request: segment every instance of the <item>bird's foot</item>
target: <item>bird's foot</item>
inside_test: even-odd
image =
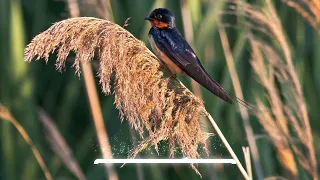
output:
[[[177,75],[175,74],[171,74],[170,78],[172,79],[176,79],[177,77]]]

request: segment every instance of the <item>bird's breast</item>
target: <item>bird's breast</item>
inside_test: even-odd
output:
[[[152,35],[149,35],[149,39],[152,49],[158,58],[166,64],[170,71],[174,74],[185,74],[178,65],[175,64],[174,61],[172,61],[169,57],[165,55],[165,53],[160,50],[157,46]]]

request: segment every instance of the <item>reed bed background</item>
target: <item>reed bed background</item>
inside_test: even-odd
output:
[[[93,165],[93,160],[103,155],[118,158],[126,158],[146,133],[141,130],[145,127],[150,134],[154,134],[153,130],[146,120],[152,115],[160,113],[151,108],[156,104],[159,111],[168,111],[169,107],[164,108],[163,100],[151,97],[166,97],[168,102],[180,97],[179,102],[186,102],[188,109],[176,109],[181,115],[189,118],[193,125],[191,130],[198,138],[185,142],[176,142],[182,149],[175,152],[175,156],[206,157],[206,150],[185,148],[205,141],[211,157],[231,157],[217,136],[209,137],[198,132],[213,132],[205,118],[198,117],[197,107],[203,107],[202,102],[192,95],[187,94],[193,101],[183,99],[175,93],[187,93],[173,91],[170,97],[164,96],[165,91],[144,90],[152,100],[146,107],[142,105],[149,100],[137,95],[133,105],[127,99],[140,88],[126,85],[138,81],[146,85],[156,84],[160,87],[167,87],[170,79],[162,77],[156,69],[162,65],[146,62],[153,56],[147,56],[142,64],[152,65],[146,69],[155,77],[153,83],[127,73],[128,79],[118,79],[117,74],[110,74],[110,68],[126,74],[125,59],[102,53],[91,62],[94,71],[100,77],[95,79],[95,88],[98,92],[105,129],[104,131],[90,113],[97,105],[90,107],[84,82],[85,72],[79,78],[70,67],[74,65],[80,71],[79,57],[72,53],[67,57],[66,51],[78,46],[68,46],[49,57],[47,64],[42,62],[24,63],[24,49],[33,37],[49,28],[54,23],[74,16],[93,16],[99,18],[107,18],[125,28],[149,47],[147,36],[150,25],[142,19],[157,7],[168,7],[176,16],[178,28],[192,45],[205,66],[213,77],[231,93],[243,98],[257,108],[247,111],[237,105],[233,106],[223,102],[186,77],[179,77],[185,85],[204,101],[204,106],[213,117],[237,154],[240,160],[245,165],[241,146],[249,146],[252,160],[253,179],[319,179],[319,166],[320,114],[317,110],[320,104],[320,80],[319,76],[320,62],[320,5],[318,0],[290,1],[273,1],[269,0],[253,1],[229,0],[231,1],[195,0],[166,1],[162,0],[149,1],[113,0],[72,0],[66,1],[46,0],[3,0],[0,5],[0,103],[1,133],[0,156],[0,179],[112,179],[199,179],[198,175],[187,165],[133,165],[106,167]],[[243,179],[235,165],[200,165],[196,167],[204,179]],[[150,144],[161,139],[169,139],[169,143],[161,140],[156,149],[152,146],[140,153],[140,157],[164,158],[174,154],[172,149],[176,133],[171,133],[155,135],[160,139],[151,139]],[[98,42],[89,36],[93,29],[83,37],[107,52],[113,41],[106,34],[106,42]],[[57,67],[61,69],[62,74],[55,70],[56,55],[61,57]],[[101,141],[100,130],[110,142]],[[149,53],[147,49],[134,50],[140,54]],[[53,48],[40,43],[36,45],[48,50]],[[115,88],[108,85],[116,80],[120,83]],[[130,46],[130,41],[125,44],[113,44],[117,47]],[[189,129],[181,131],[177,130],[184,138]],[[71,28],[75,36],[79,33],[79,29]],[[142,125],[136,118],[141,115],[142,121]],[[109,59],[109,64],[98,59]],[[111,147],[101,147],[109,142]],[[127,116],[128,121],[120,121]],[[83,57],[90,61],[91,56]],[[103,94],[98,83],[102,84]],[[131,36],[123,32],[122,36]],[[137,64],[142,62],[132,59]],[[82,53],[87,56],[93,53]],[[162,132],[169,131],[165,128]]]

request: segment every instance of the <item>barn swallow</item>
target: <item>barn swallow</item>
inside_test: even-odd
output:
[[[233,104],[233,101],[223,87],[210,77],[209,73],[205,69],[201,63],[197,56],[191,47],[188,43],[179,32],[176,27],[175,22],[175,18],[173,14],[168,10],[164,8],[159,8],[152,11],[149,16],[144,19],[147,20],[151,23],[152,26],[149,32],[148,37],[152,48],[157,57],[166,64],[168,68],[174,75],[179,74],[186,74],[217,96],[228,103]]]

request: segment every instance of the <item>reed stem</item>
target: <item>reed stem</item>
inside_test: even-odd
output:
[[[217,134],[220,138],[228,151],[232,157],[236,162],[236,164],[238,168],[242,174],[243,176],[246,180],[250,180],[250,179],[247,173],[240,162],[233,150],[226,139],[218,126],[212,117],[209,113],[205,111],[205,115],[208,119],[212,125],[215,130]]]

